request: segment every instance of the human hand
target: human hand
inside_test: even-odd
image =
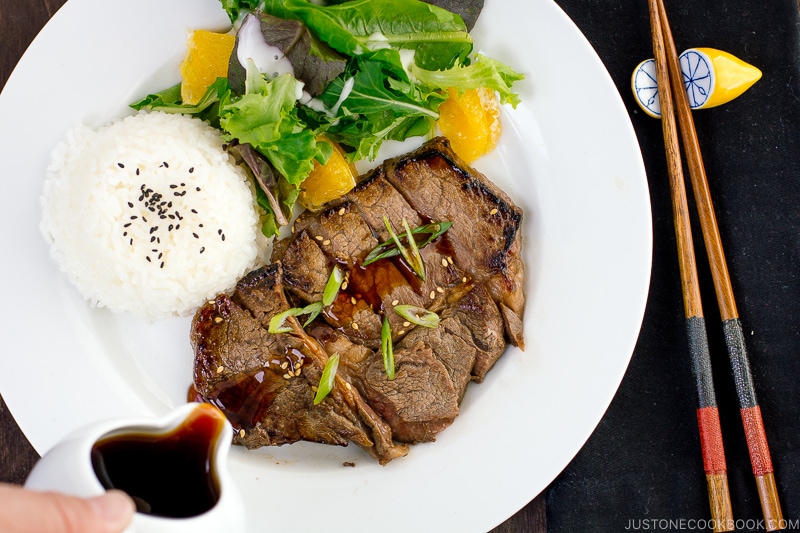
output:
[[[135,509],[133,501],[125,494],[120,491],[110,491],[104,495],[92,498],[81,498],[53,492],[35,492],[15,485],[0,483],[0,531],[7,533],[120,533],[126,528],[132,519]]]

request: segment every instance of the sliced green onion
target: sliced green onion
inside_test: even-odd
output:
[[[322,302],[315,302],[310,304],[304,308],[301,314],[307,314],[309,315],[306,321],[303,325],[303,328],[307,327],[320,313],[323,307]]]
[[[384,215],[384,223],[393,241],[396,248],[404,259],[419,278],[426,280],[424,265],[414,238],[409,227],[406,218],[402,219],[407,232],[402,235],[411,236],[407,239],[410,244],[410,249],[405,246],[400,242],[400,237],[394,231],[387,217]]]
[[[452,222],[438,222],[416,227],[410,231],[412,235],[423,234],[428,234],[427,238],[416,246],[421,249],[443,234],[452,226]],[[366,266],[381,259],[388,258],[400,255],[400,252],[396,246],[394,239],[390,239],[381,243],[372,250],[362,262],[362,266]],[[403,233],[397,236],[399,239],[408,238],[408,233]]]
[[[322,309],[322,302],[315,302],[303,308],[291,308],[272,317],[269,324],[268,332],[272,334],[285,333],[293,332],[292,327],[284,326],[285,321],[290,317],[305,315],[309,315],[309,317],[303,325],[304,328],[313,321],[318,316]]]
[[[322,303],[323,306],[329,306],[335,301],[343,282],[343,274],[338,265],[334,265],[333,269],[324,289]]]
[[[384,316],[381,334],[381,351],[382,351],[384,367],[389,380],[393,380],[395,376],[395,370],[392,339],[391,328],[389,324],[388,319]]]
[[[424,263],[422,259],[415,239],[405,217],[403,217],[402,221],[405,230],[410,247],[410,256],[414,263],[410,263],[413,269],[424,282],[426,279]]]
[[[314,400],[314,405],[316,405],[323,401],[326,396],[331,392],[334,386],[336,373],[338,368],[339,360],[339,354],[335,352],[328,360],[323,370]]]
[[[405,246],[403,246],[398,235],[394,231],[387,217],[384,215],[383,219],[386,227],[397,249],[403,258],[413,269],[413,264],[410,252]],[[420,276],[419,272],[416,273]]]
[[[423,308],[411,305],[398,305],[393,308],[395,312],[410,322],[422,326],[430,328],[434,328],[438,326],[441,318],[435,313]]]

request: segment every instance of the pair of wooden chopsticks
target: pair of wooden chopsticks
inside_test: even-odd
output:
[[[730,531],[734,529],[722,436],[712,377],[706,329],[700,294],[679,142],[675,119],[676,111],[703,237],[708,255],[726,343],[733,372],[748,449],[767,531],[785,528],[761,412],[757,402],[744,339],[723,250],[690,106],[683,82],[683,75],[667,18],[663,0],[648,0],[662,122],[672,198],[674,220],[690,352],[698,396],[698,424],[711,511],[715,531]]]

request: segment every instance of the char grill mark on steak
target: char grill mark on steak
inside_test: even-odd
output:
[[[469,170],[453,153],[445,139],[437,138],[411,154],[385,162],[384,176],[425,220],[450,220],[454,224],[447,233],[455,262],[473,278],[485,284],[492,298],[508,310],[500,310],[506,319],[506,332],[514,345],[523,346],[521,320],[524,305],[523,282],[524,269],[520,255],[522,211],[511,202],[507,195],[478,172]]]

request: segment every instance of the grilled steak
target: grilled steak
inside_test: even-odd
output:
[[[342,446],[354,442],[383,464],[408,452],[407,444],[435,440],[435,435],[453,422],[470,380],[480,382],[505,350],[507,341],[522,348],[523,268],[520,256],[522,213],[497,186],[458,160],[445,140],[438,137],[411,154],[388,161],[361,179],[354,190],[315,213],[305,212],[296,219],[291,237],[275,243],[270,264],[243,277],[231,296],[221,295],[201,308],[193,319],[191,339],[195,352],[194,387],[204,400],[221,407],[238,431],[233,440],[250,448],[305,440]],[[398,256],[362,266],[365,257],[380,243],[391,239],[384,218],[401,234],[404,218],[411,228],[433,222],[453,222],[448,232],[420,250],[425,267],[424,281]],[[336,299],[305,330],[296,318],[288,319],[292,332],[272,334],[267,331],[273,315],[320,301],[334,264],[345,272],[345,281]],[[328,358],[335,353],[341,357],[333,390],[321,403],[314,405],[315,391]],[[436,328],[416,326],[393,310],[402,304],[425,308],[441,316]],[[384,317],[391,324],[396,376],[388,380],[381,350],[381,330]]]

